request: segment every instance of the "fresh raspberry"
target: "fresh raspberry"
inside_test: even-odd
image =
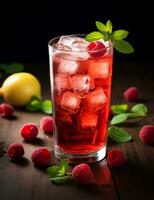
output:
[[[147,144],[152,144],[150,145],[154,144],[154,125],[146,125],[142,127],[139,133],[139,136],[142,141],[143,142]]]
[[[95,57],[99,57],[105,54],[106,51],[105,46],[102,42],[98,41],[94,42],[91,42],[88,46],[87,48],[89,52],[90,56]]]
[[[36,125],[32,123],[28,123],[26,124],[25,124],[21,127],[20,132],[21,136],[25,139],[27,140],[31,140],[35,139],[38,134],[38,129]]]
[[[34,164],[39,166],[48,165],[49,165],[51,157],[51,152],[47,149],[49,148],[43,147],[42,147],[35,149],[32,153],[31,158]]]
[[[45,133],[49,134],[53,132],[54,126],[54,122],[53,118],[49,116],[44,116],[46,117],[42,117],[42,119],[40,121],[40,127]]]
[[[128,89],[124,91],[124,96],[126,100],[131,101],[138,101],[139,99],[139,93],[138,88],[134,87],[129,87]]]
[[[94,183],[94,178],[93,171],[92,173],[90,166],[85,163],[81,163],[83,164],[80,164],[74,167],[72,171],[72,176],[75,181],[76,182],[80,184],[84,184],[83,185]]]
[[[1,105],[0,103],[0,116],[5,117],[3,118],[7,118],[11,117],[14,111],[14,109],[11,105],[6,103],[2,103]]]
[[[125,161],[125,160],[124,156],[122,152],[118,150],[112,150],[108,152],[107,158],[107,162],[109,166],[114,167],[119,167],[123,165],[124,165]]]
[[[10,158],[16,160],[14,159],[19,159],[23,157],[24,153],[24,149],[22,145],[23,144],[15,143],[13,144],[12,144],[8,147],[7,152]]]
[[[110,120],[113,116],[113,112],[111,108],[109,108],[109,118]]]

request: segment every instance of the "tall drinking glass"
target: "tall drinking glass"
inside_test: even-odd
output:
[[[109,111],[111,88],[112,67],[113,55],[113,48],[112,43],[108,42],[104,48],[93,50],[88,50],[87,45],[89,45],[84,39],[84,35],[75,35],[71,36],[63,36],[63,38],[55,38],[49,41],[50,78],[51,80],[51,90],[53,105],[53,114],[55,122],[55,129],[53,134],[54,142],[54,148],[55,156],[59,159],[65,158],[70,162],[76,163],[79,162],[93,162],[98,161],[104,158],[106,153],[108,119]]]

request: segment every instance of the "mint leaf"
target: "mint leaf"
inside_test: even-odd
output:
[[[42,102],[41,107],[41,111],[42,111],[47,114],[52,114],[52,104],[51,100],[45,100],[43,101]]]
[[[110,127],[109,129],[108,127],[108,132],[109,138],[116,142],[129,142],[132,138],[127,131],[124,130],[116,127]]]
[[[26,106],[26,110],[34,112],[35,111],[39,111],[41,107],[42,104],[40,99],[38,97],[34,96],[33,96],[30,101]]]
[[[59,164],[58,165],[54,165],[48,168],[47,169],[47,173],[48,173],[50,178],[56,177],[63,176],[65,175],[68,169],[68,164],[66,160],[61,160]]]
[[[112,33],[112,24],[110,20],[108,20],[106,24],[106,31],[110,33]]]
[[[59,166],[59,168],[60,166],[63,171],[64,169],[66,174],[66,172],[69,168],[69,166],[67,160],[64,159],[60,161]]]
[[[139,117],[143,117],[146,116],[140,113],[121,113],[123,114],[119,114],[113,117],[111,121],[111,125],[114,125],[119,124],[124,122],[128,119],[139,118]]]
[[[121,40],[127,37],[129,33],[128,31],[124,30],[117,30],[113,32],[112,35],[112,39],[115,40]]]
[[[143,115],[143,116],[147,114],[148,112],[147,106],[141,103],[139,104],[138,104],[132,107],[131,112],[136,114]]]
[[[126,112],[128,108],[128,104],[120,104],[118,105],[112,105],[111,107],[114,114],[118,114],[125,113]]]
[[[4,72],[8,66],[8,64],[2,63],[0,65],[0,70],[1,68]]]
[[[111,125],[114,125],[125,122],[128,118],[128,117],[127,113],[121,113],[123,114],[119,114],[113,117],[111,121]]]
[[[96,21],[96,26],[99,31],[105,34],[107,31],[106,25],[99,21]]]
[[[8,74],[11,74],[23,71],[24,69],[24,65],[20,63],[13,63],[9,65],[5,68],[5,72]]]
[[[47,169],[47,173],[48,173],[50,178],[59,176],[63,176],[65,173],[66,172],[60,169],[62,168],[58,168],[60,167],[55,165],[53,166],[52,166],[48,168]]]
[[[49,179],[54,182],[58,184],[64,183],[65,182],[71,179],[71,174],[67,172],[69,167],[67,161],[65,160],[61,160],[59,164],[58,165],[54,165],[50,167],[47,168],[47,172],[49,176]]]
[[[104,36],[101,32],[96,31],[94,32],[89,33],[91,34],[86,35],[85,40],[90,41],[88,42],[95,41],[96,41],[105,37]]]
[[[122,53],[128,54],[129,53],[133,53],[134,51],[134,49],[131,44],[123,40],[113,40],[114,46],[114,48],[118,51]]]
[[[71,176],[69,175],[66,175],[62,176],[50,178],[50,181],[55,182],[53,183],[61,184],[66,182],[70,180],[71,178]]]

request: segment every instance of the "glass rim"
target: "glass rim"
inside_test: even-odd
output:
[[[54,39],[49,40],[48,45],[48,46],[53,48],[53,49],[65,52],[80,52],[78,53],[83,52],[98,52],[104,50],[106,50],[110,48],[113,48],[113,43],[110,39],[109,44],[109,45],[104,48],[93,50],[79,50],[81,51],[75,50],[61,49],[54,47],[54,44],[56,44],[58,40],[58,38],[59,40],[61,36],[57,36],[57,37],[52,38]],[[67,35],[61,35],[64,36],[80,37],[82,38],[88,34],[69,34]]]

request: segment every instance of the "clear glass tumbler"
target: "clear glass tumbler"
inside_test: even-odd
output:
[[[74,43],[74,47],[81,45],[81,48],[68,48],[58,44],[59,38],[53,38],[49,43],[50,76],[51,84],[51,90],[53,105],[53,115],[55,122],[55,129],[53,134],[54,142],[54,148],[55,156],[59,159],[67,158],[69,162],[77,163],[82,162],[93,162],[98,161],[104,158],[106,153],[108,119],[109,111],[111,88],[112,67],[113,57],[113,48],[112,43],[108,43],[106,47],[102,49],[92,50],[86,50],[83,48],[82,40],[78,39]],[[77,37],[83,38],[85,35],[77,35]]]

